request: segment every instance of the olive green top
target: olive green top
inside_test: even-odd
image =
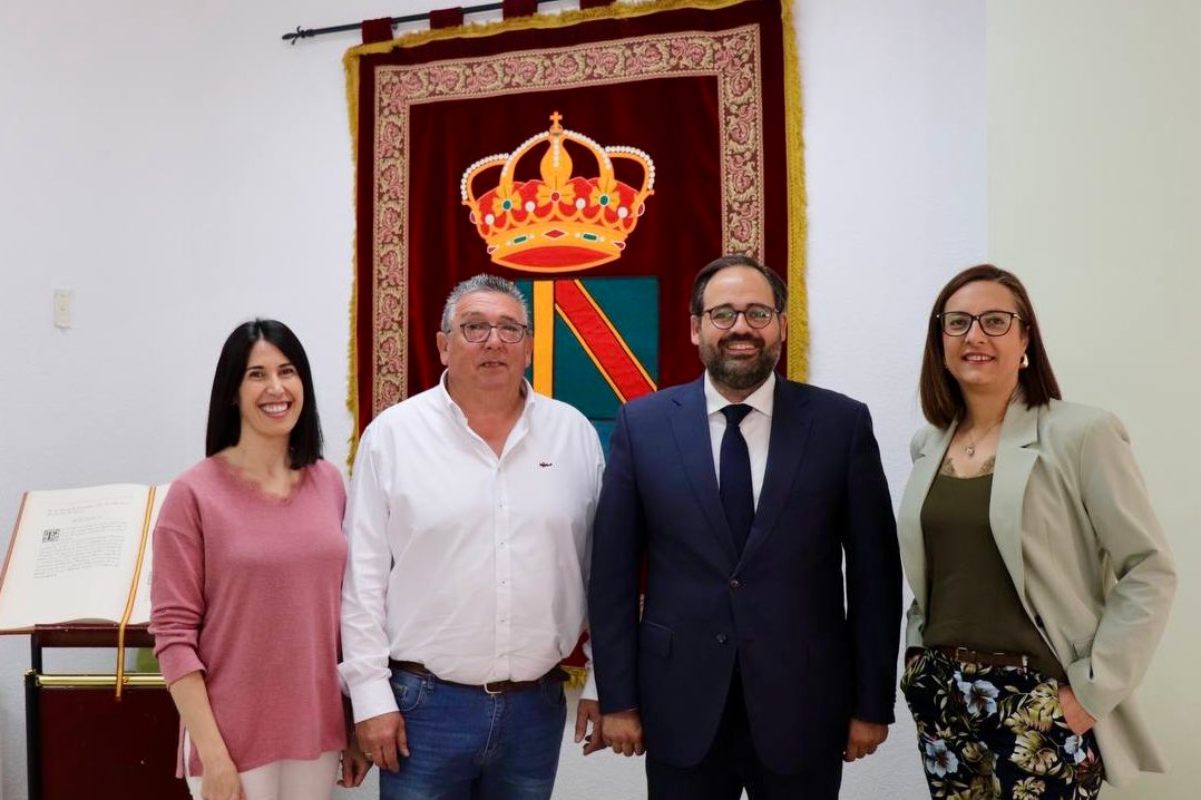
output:
[[[934,480],[920,512],[927,562],[929,608],[923,635],[924,645],[962,646],[981,652],[1029,655],[1032,669],[1066,682],[1066,674],[1024,609],[994,540],[988,516],[992,481],[992,474],[969,478],[958,478],[939,473]]]

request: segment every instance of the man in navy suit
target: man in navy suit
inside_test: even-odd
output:
[[[885,740],[893,715],[901,607],[901,575],[891,502],[866,406],[840,394],[778,378],[774,372],[787,331],[786,287],[778,275],[746,256],[726,256],[705,266],[695,278],[691,306],[691,337],[706,368],[703,378],[632,401],[619,412],[595,521],[589,596],[590,625],[605,744],[627,756],[644,752],[651,800],[736,800],[745,788],[753,800],[837,798],[844,763],[870,754]],[[646,559],[645,606],[639,609],[640,573]]]

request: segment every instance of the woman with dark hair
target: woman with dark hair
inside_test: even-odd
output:
[[[915,436],[910,449],[915,463],[899,511],[902,560],[915,599],[908,614],[906,667],[901,684],[916,724],[931,797],[1095,799],[1104,779],[1117,784],[1140,771],[1163,771],[1164,763],[1136,709],[1132,695],[1162,634],[1176,582],[1174,565],[1120,420],[1106,411],[1062,401],[1027,292],[1015,275],[988,264],[961,271],[942,289],[931,312],[920,383],[922,409],[930,425]]]
[[[227,339],[219,357],[210,398],[205,458],[171,484],[154,532],[151,630],[156,640],[155,651],[182,721],[178,773],[187,779],[193,797],[208,800],[329,800],[341,763],[341,786],[357,786],[366,774],[366,760],[347,737],[348,725],[337,675],[341,581],[347,550],[340,528],[346,495],[339,471],[321,458],[322,441],[309,362],[298,339],[286,325],[269,319],[240,324]]]

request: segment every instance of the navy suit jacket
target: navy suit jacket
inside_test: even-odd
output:
[[[719,496],[701,379],[632,401],[619,411],[594,526],[588,609],[601,711],[639,710],[648,753],[669,764],[688,768],[703,759],[716,734],[737,659],[756,752],[770,770],[786,774],[829,765],[845,747],[850,716],[877,723],[892,723],[901,612],[901,575],[891,502],[866,406],[842,395],[803,384],[777,379],[765,476],[753,525],[742,556],[738,557]],[[644,610],[639,614],[639,577],[644,556],[648,567]]]

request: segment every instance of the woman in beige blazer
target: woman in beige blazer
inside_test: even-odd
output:
[[[933,306],[922,369],[920,401],[930,426],[918,432],[911,445],[914,466],[898,513],[902,560],[915,599],[908,613],[906,667],[901,686],[915,719],[928,784],[933,798],[1096,798],[1103,778],[1118,785],[1140,771],[1163,771],[1165,765],[1132,698],[1163,631],[1176,582],[1172,559],[1120,421],[1109,412],[1062,401],[1027,293],[1015,275],[987,264],[962,271],[944,287]]]

